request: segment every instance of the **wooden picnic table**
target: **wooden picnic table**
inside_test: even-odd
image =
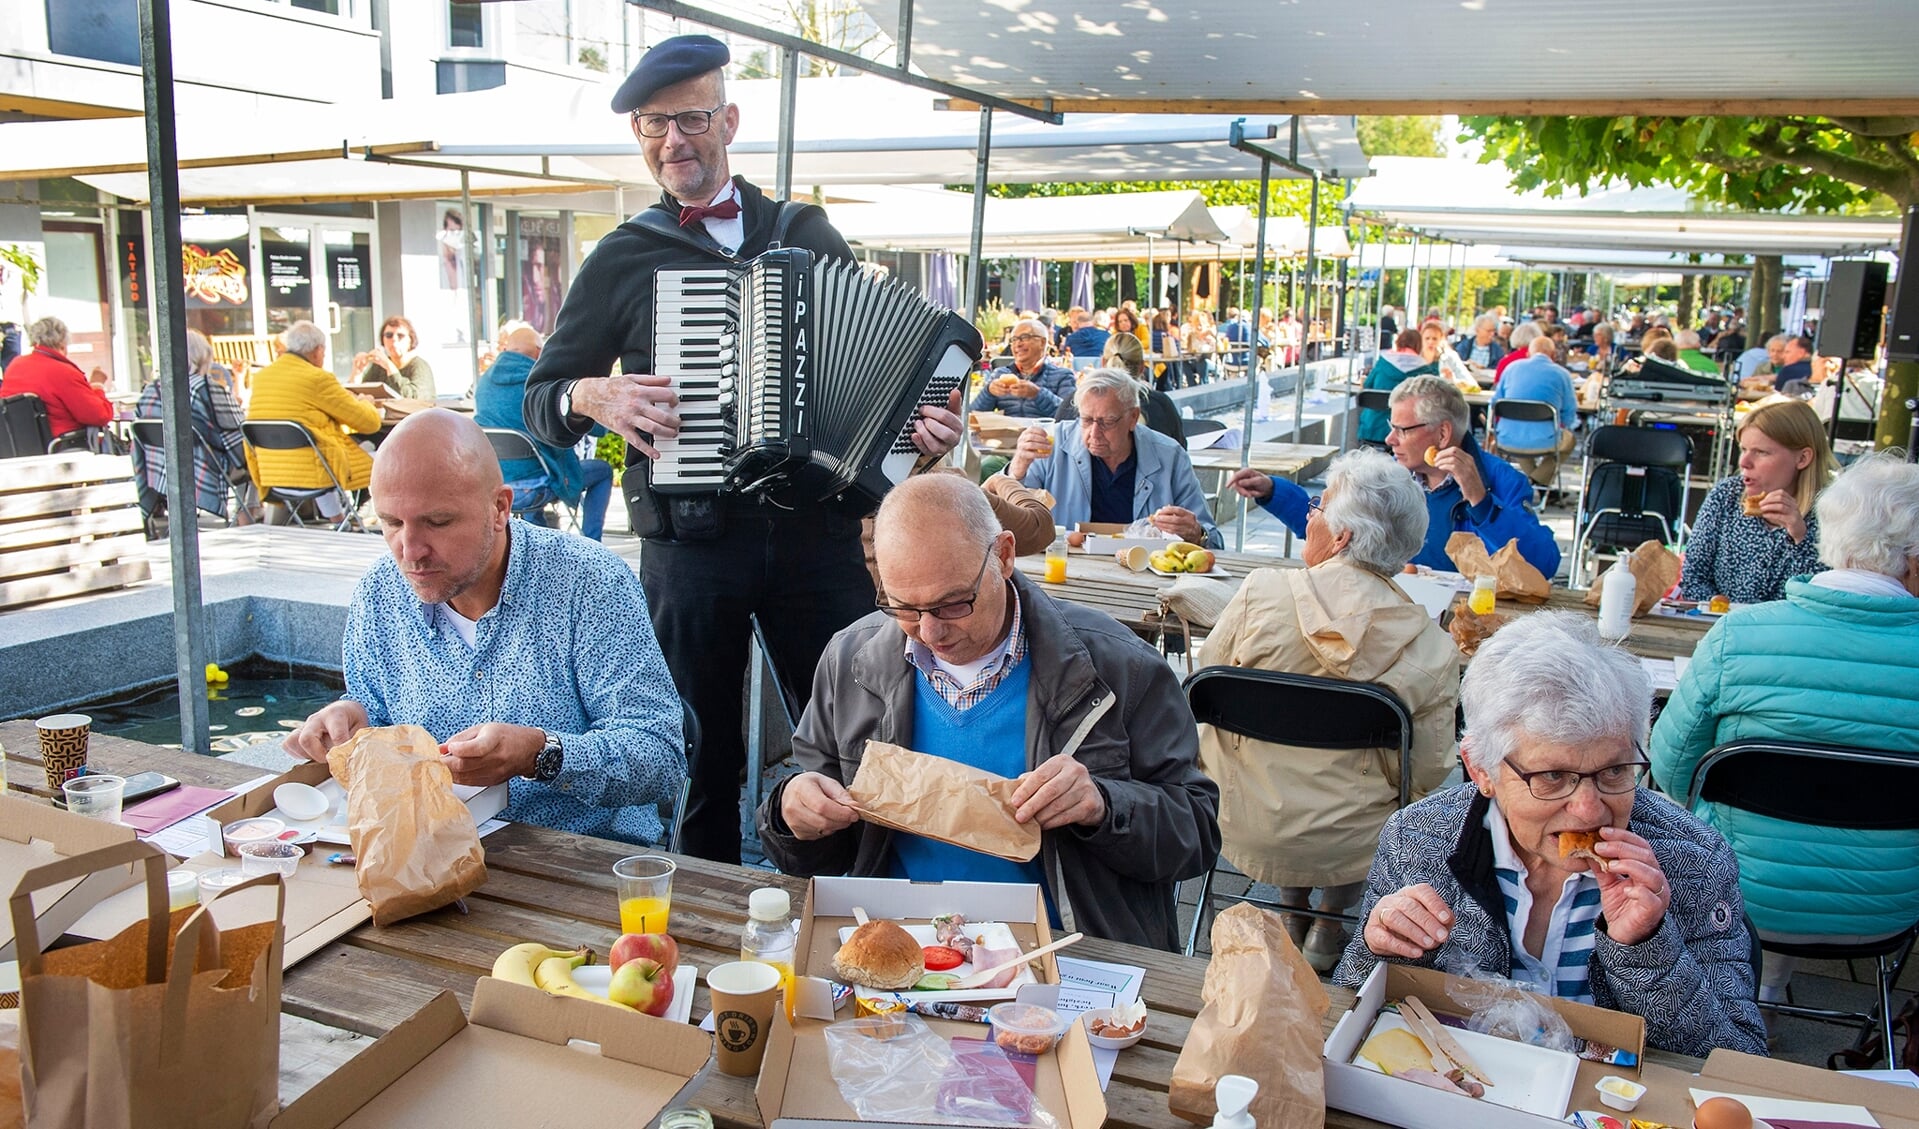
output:
[[[1150,639],[1155,638],[1165,625],[1159,617],[1158,594],[1177,580],[1148,571],[1135,573],[1109,556],[1075,552],[1070,556],[1067,581],[1056,585],[1043,582],[1044,558],[1039,554],[1016,558],[1016,566],[1044,590],[1059,598],[1101,610]],[[1714,620],[1706,617],[1649,615],[1636,620],[1626,648],[1641,657],[1660,659],[1690,656]],[[1217,552],[1215,563],[1229,575],[1220,579],[1236,588],[1251,570],[1264,567],[1303,568],[1303,561],[1268,554]],[[1501,599],[1498,610],[1520,615],[1543,609],[1573,610],[1597,618],[1597,609],[1585,606],[1585,593],[1555,586],[1544,605]],[[1203,639],[1206,629],[1194,628],[1193,634]]]
[[[1339,452],[1335,446],[1278,442],[1254,442],[1247,448],[1245,465],[1273,476],[1296,482],[1316,478]],[[1189,455],[1194,469],[1231,472],[1241,468],[1241,450],[1237,448],[1205,448],[1190,451]]]
[[[470,1006],[474,984],[507,946],[532,939],[559,947],[586,944],[603,954],[620,932],[611,866],[640,847],[515,823],[485,838],[488,881],[468,899],[466,915],[449,906],[385,928],[364,923],[286,972],[282,993],[285,1014],[375,1037],[385,1033],[445,989]],[[1110,1126],[1170,1129],[1187,1124],[1170,1113],[1165,1099],[1173,1067],[1199,1008],[1206,960],[1091,938],[1074,947],[1075,956],[1145,968],[1143,995],[1150,1011],[1146,1039],[1120,1054],[1107,1099]],[[777,873],[677,856],[670,927],[685,960],[704,969],[735,958],[749,893],[773,885],[790,891],[798,907],[806,882]],[[228,788],[260,774],[250,766],[103,735],[93,736],[90,763],[121,774],[156,769],[192,784]],[[707,1108],[721,1129],[762,1129],[750,1079],[729,1077],[711,1068],[697,1078],[680,1103]],[[46,789],[31,721],[0,722],[11,788],[44,797]],[[1327,1034],[1353,1001],[1352,990],[1329,985],[1331,1004],[1322,1023]],[[1337,1129],[1374,1129],[1377,1121],[1329,1110],[1326,1124]],[[1697,1069],[1698,1061],[1653,1051],[1648,1058],[1684,1069]],[[696,992],[692,1014],[703,1018],[711,1008],[703,980]]]

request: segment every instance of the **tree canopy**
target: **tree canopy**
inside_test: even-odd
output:
[[[1440,157],[1446,155],[1440,138],[1441,120],[1438,116],[1361,116],[1356,119],[1356,132],[1362,148],[1369,156]]]
[[[1005,198],[1074,196],[1096,194],[1120,194],[1151,191],[1198,190],[1208,206],[1238,205],[1257,209],[1259,190],[1258,180],[1102,182],[1070,182],[992,185],[988,190],[990,194]],[[1269,192],[1269,215],[1291,215],[1305,218],[1310,206],[1310,184],[1307,180],[1273,178]],[[1338,207],[1344,197],[1344,186],[1338,181],[1322,182],[1317,225],[1340,225],[1343,221]],[[971,185],[952,185],[956,190],[971,191]]]
[[[1506,164],[1520,189],[1543,187],[1551,196],[1619,180],[1635,186],[1672,183],[1701,198],[1740,209],[1883,212],[1919,203],[1919,117],[1709,117],[1701,116],[1541,117],[1473,116],[1461,118],[1462,141],[1479,140],[1488,159]]]

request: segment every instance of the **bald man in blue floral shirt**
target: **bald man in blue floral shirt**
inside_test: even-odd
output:
[[[594,541],[510,519],[511,495],[483,433],[471,420],[441,409],[410,416],[385,441],[375,462],[371,492],[391,554],[362,579],[349,610],[343,658],[348,694],[311,717],[285,741],[288,753],[315,760],[365,726],[418,724],[438,738],[455,782],[481,786],[511,782],[507,819],[607,838],[651,844],[662,837],[656,803],[676,796],[686,775],[679,698],[653,633],[643,591],[633,568]]]

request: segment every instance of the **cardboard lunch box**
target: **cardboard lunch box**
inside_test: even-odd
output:
[[[1352,1063],[1383,1005],[1412,993],[1439,1015],[1463,1015],[1468,1010],[1453,1001],[1451,987],[1467,982],[1442,972],[1380,962],[1361,986],[1354,1004],[1325,1041],[1323,1065],[1327,1106],[1398,1126],[1471,1125],[1478,1129],[1563,1129],[1565,1117],[1582,1110],[1681,1127],[1692,1126],[1691,1089],[1865,1106],[1884,1129],[1919,1129],[1919,1092],[1804,1066],[1727,1050],[1713,1050],[1697,1075],[1645,1061],[1645,1026],[1639,1016],[1532,994],[1532,998],[1562,1015],[1575,1035],[1635,1053],[1638,1065],[1632,1068],[1581,1060],[1567,1107],[1560,1118],[1530,1114],[1388,1076]],[[1608,1109],[1601,1104],[1595,1085],[1610,1074],[1647,1085],[1647,1091],[1630,1115]]]
[[[294,877],[286,883],[284,968],[288,968],[371,918],[371,908],[361,896],[353,867],[328,864],[325,857],[350,848],[310,843]],[[302,764],[196,817],[204,823],[209,849],[182,862],[182,868],[203,872],[238,866],[238,859],[226,856],[220,828],[233,821],[266,814],[275,809],[274,789],[288,781],[318,786],[330,777],[327,765],[315,762]],[[128,890],[98,904],[67,931],[76,935],[97,938],[111,937],[136,920],[145,918],[141,891]],[[505,808],[508,789],[506,784],[483,789],[455,786],[479,824]],[[261,892],[245,891],[214,906],[215,922],[223,926],[258,919],[259,911],[252,901]]]
[[[710,1060],[712,1037],[694,1027],[483,976],[476,983],[470,1016],[463,1015],[456,996],[445,991],[281,1111],[270,1129],[471,1129],[475,1126],[550,1125],[644,1125],[673,1103]]]
[[[853,907],[859,906],[872,918],[919,924],[940,913],[958,912],[971,921],[1003,921],[1025,950],[1051,942],[1043,896],[1036,885],[968,882],[915,882],[903,879],[817,877],[809,882],[796,949],[796,973],[833,980],[832,959],[839,947],[839,929],[854,924]],[[823,1021],[801,1017],[790,1024],[777,1008],[755,1093],[765,1129],[825,1129],[846,1124],[913,1126],[911,1122],[861,1122],[842,1098],[830,1070]],[[1106,1105],[1083,1026],[1074,1023],[1052,1053],[1040,1056],[1034,1080],[1036,1099],[1067,1129],[1098,1129],[1106,1119]],[[988,1029],[979,1024],[927,1019],[928,1026],[945,1037],[980,1035]],[[1036,974],[1044,984],[1059,983],[1057,964],[1051,954],[1041,958]],[[855,1010],[849,1000],[838,1018],[852,1018]]]
[[[132,840],[136,832],[129,826],[79,816],[36,799],[0,793],[0,898],[11,895],[25,872],[54,861]],[[134,867],[95,874],[36,894],[36,909],[43,937],[65,934],[99,899],[134,886],[141,877]],[[10,915],[0,915],[0,1008],[18,1006],[18,974],[13,953],[13,927]]]
[[[1074,530],[1088,534],[1084,545],[1078,551],[1100,556],[1110,557],[1120,550],[1139,546],[1155,551],[1169,547],[1176,542],[1170,539],[1150,537],[1146,538],[1124,536],[1127,525],[1120,523],[1078,522]]]

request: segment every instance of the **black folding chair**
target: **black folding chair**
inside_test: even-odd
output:
[[[36,394],[22,393],[0,398],[0,459],[47,454],[53,441],[44,402]]]
[[[299,512],[303,505],[317,502],[330,494],[338,496],[343,514],[335,530],[365,532],[353,497],[340,483],[316,438],[304,424],[294,420],[247,420],[240,425],[246,444],[260,450],[310,450],[329,481],[329,486],[314,488],[289,488],[257,483],[263,502],[275,502],[286,506],[295,525],[306,526]]]
[[[1390,415],[1390,391],[1377,389],[1364,389],[1355,393],[1354,397],[1357,409],[1376,411]],[[1360,445],[1383,451],[1391,451],[1386,443],[1378,440],[1359,440]]]
[[[1717,746],[1701,759],[1689,784],[1686,805],[1690,810],[1700,799],[1791,823],[1864,831],[1919,830],[1919,754],[1750,738]],[[1877,972],[1878,1004],[1874,1012],[1862,1013],[1761,1001],[1760,1007],[1779,1013],[1870,1029],[1877,1020],[1889,1064],[1899,1061],[1893,1043],[1891,995],[1919,936],[1919,920],[1889,935],[1844,943],[1787,942],[1754,931],[1763,949],[1786,956],[1825,960],[1874,959]],[[1845,874],[1829,875],[1835,886],[1845,883]]]
[[[1538,457],[1557,453],[1558,433],[1561,425],[1555,407],[1546,401],[1522,399],[1499,399],[1491,402],[1488,417],[1489,451],[1503,458],[1511,456]],[[1521,448],[1497,440],[1500,423],[1505,421],[1528,422],[1549,422],[1553,424],[1552,438],[1542,448]],[[1534,484],[1536,507],[1542,507],[1550,488]]]
[[[1692,458],[1691,442],[1676,429],[1616,426],[1603,426],[1589,436],[1574,527],[1573,554],[1568,569],[1568,584],[1575,588],[1588,587],[1597,556],[1656,538],[1668,544],[1683,543],[1689,492],[1688,472]]]
[[[1403,807],[1410,801],[1413,722],[1409,711],[1394,692],[1378,684],[1275,671],[1210,665],[1187,677],[1183,686],[1196,722],[1263,742],[1321,749],[1398,748],[1399,758],[1398,806]],[[1203,877],[1185,952],[1192,955],[1212,903],[1216,863]],[[1357,926],[1357,916],[1247,897],[1233,898],[1307,917],[1335,920]]]
[[[545,507],[548,499],[559,504],[566,513],[573,529],[577,532],[581,527],[579,504],[565,500],[552,488],[561,478],[557,467],[527,433],[515,429],[499,427],[482,428],[491,445],[497,460],[503,465],[510,461],[534,460],[538,462],[548,480],[547,497],[535,499],[538,504],[521,505],[516,494],[514,512],[521,514]]]

